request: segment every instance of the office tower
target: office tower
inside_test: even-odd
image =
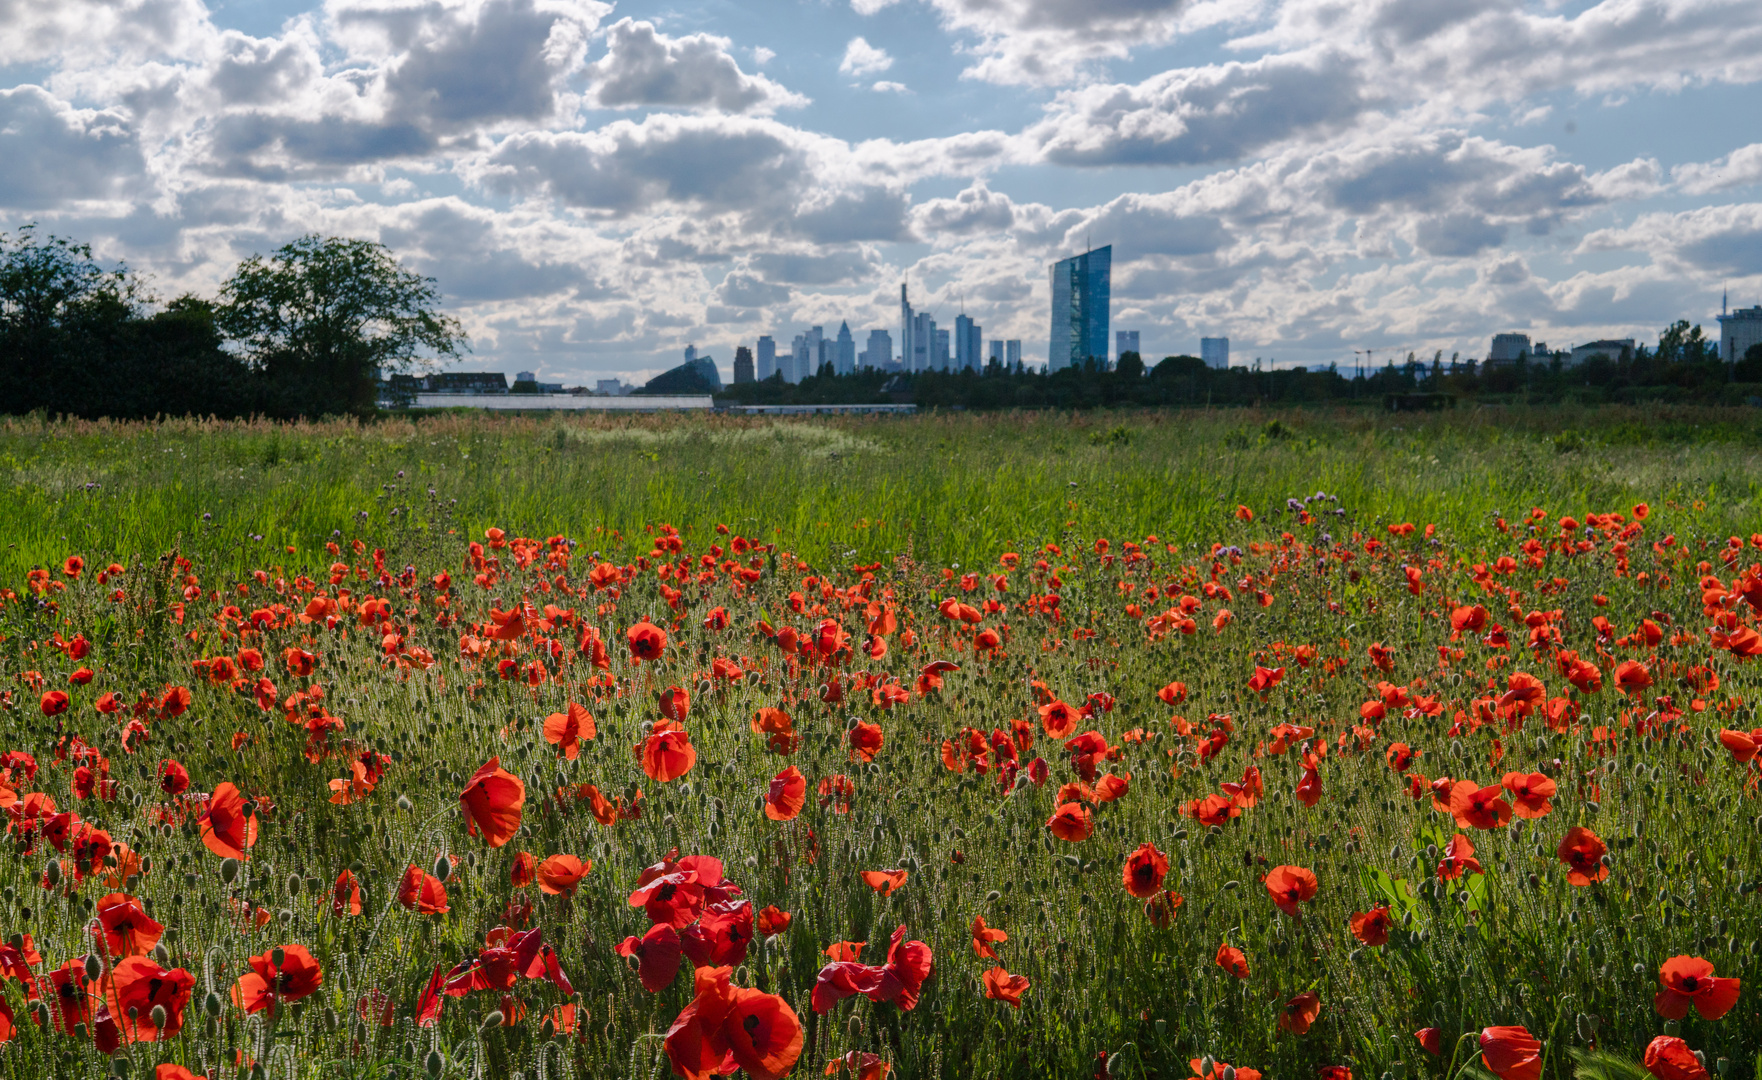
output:
[[[1139,343],[1140,337],[1139,331],[1134,330],[1130,331],[1120,330],[1115,333],[1116,343],[1115,357],[1117,362],[1118,358],[1128,352],[1140,353]]]
[[[698,358],[698,353],[694,344],[689,344],[685,347],[684,354],[684,362],[690,364]]]
[[[1004,351],[1004,342],[999,339],[993,339],[988,344],[988,362],[1003,363]]]
[[[937,328],[934,332],[934,354],[931,360],[931,368],[935,370],[947,371],[950,367],[951,349],[951,335],[949,330]]]
[[[881,371],[893,367],[892,341],[888,331],[880,329],[872,329],[868,336],[864,364]]]
[[[1208,367],[1219,370],[1226,370],[1230,367],[1229,358],[1229,339],[1225,337],[1201,338],[1201,359]]]
[[[763,335],[758,338],[756,344],[756,379],[761,380],[770,378],[777,370],[775,341],[771,335]]]
[[[1110,244],[1061,261],[1051,266],[1051,330],[1049,338],[1048,368],[1055,370],[1092,361],[1105,366],[1107,362],[1111,272],[1111,248]]]
[[[793,338],[790,360],[784,371],[784,380],[792,384],[799,383],[803,377],[802,372],[807,370],[811,362],[810,357],[808,337],[804,334],[798,334]]]
[[[855,343],[846,321],[842,321],[835,341],[836,353],[834,360],[835,371],[842,375],[852,374],[856,369],[856,352]]]
[[[737,384],[754,382],[754,362],[752,352],[747,346],[742,345],[737,347],[733,364],[733,382]]]
[[[1017,339],[1009,339],[1004,342],[1004,362],[1009,368],[1014,369],[1020,366],[1022,361],[1021,348],[1021,341]]]
[[[916,372],[930,370],[933,364],[935,355],[935,344],[938,332],[933,316],[927,312],[916,312],[913,318],[912,337],[912,349],[907,366],[907,371]]]
[[[954,369],[959,370],[978,370],[982,365],[981,355],[982,339],[981,327],[963,313],[956,318],[954,337]]]
[[[823,326],[813,326],[803,337],[807,351],[797,359],[799,364],[796,376],[796,381],[816,375],[821,365],[825,362],[827,351]]]
[[[907,285],[902,281],[901,288],[901,314],[900,365],[903,370],[909,372],[914,370],[916,315],[907,298]]]

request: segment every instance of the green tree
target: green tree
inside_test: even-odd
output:
[[[242,346],[252,365],[266,376],[280,401],[277,411],[292,414],[369,414],[374,411],[381,377],[414,371],[439,356],[456,357],[467,339],[457,320],[436,310],[441,298],[434,281],[405,270],[386,247],[378,243],[310,234],[285,245],[267,258],[254,256],[242,263],[222,288],[217,323],[224,334]]]
[[[95,350],[134,314],[138,301],[136,284],[125,268],[105,269],[93,256],[89,246],[60,237],[38,238],[34,225],[27,225],[14,234],[0,233],[0,397],[7,412],[23,412],[42,407],[57,412],[77,412],[82,395],[72,386],[91,369]]]

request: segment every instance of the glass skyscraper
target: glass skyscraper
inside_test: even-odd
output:
[[[1108,245],[1056,263],[1051,269],[1051,328],[1048,357],[1048,370],[1056,370],[1092,359],[1105,367],[1109,354],[1109,324],[1111,249]]]

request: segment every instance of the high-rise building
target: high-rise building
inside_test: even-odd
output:
[[[1225,337],[1201,338],[1201,359],[1208,367],[1218,370],[1226,370],[1230,367],[1229,354],[1229,339]]]
[[[784,380],[792,384],[799,383],[803,377],[802,372],[809,370],[810,356],[808,337],[804,334],[798,334],[793,339],[790,360],[784,372]]]
[[[988,344],[988,355],[987,359],[988,363],[995,363],[1002,364],[1004,356],[1004,342],[999,339],[993,339]]]
[[[901,311],[900,342],[900,365],[902,370],[909,372],[916,370],[914,362],[917,321],[915,313],[908,299],[907,285],[902,281],[900,307]]]
[[[1486,360],[1491,363],[1511,363],[1530,353],[1531,347],[1530,337],[1526,333],[1508,332],[1493,335]]]
[[[1117,364],[1118,358],[1128,352],[1139,353],[1140,332],[1135,330],[1120,330],[1115,333],[1116,344],[1115,359]]]
[[[741,345],[736,348],[733,364],[733,382],[737,384],[754,382],[754,361],[752,352],[747,346]]]
[[[698,352],[694,344],[688,344],[684,350],[684,362],[690,364],[698,358]]]
[[[886,330],[874,329],[869,331],[866,348],[862,355],[861,366],[885,371],[893,366],[892,342],[890,334]]]
[[[951,355],[951,334],[949,330],[937,328],[934,332],[934,353],[930,365],[933,370],[947,371],[950,367]]]
[[[758,338],[756,344],[756,378],[761,381],[769,378],[777,372],[775,340],[771,335],[763,335]]]
[[[957,316],[954,333],[954,370],[977,370],[982,367],[981,351],[982,347],[982,328],[970,317],[964,314]]]
[[[1762,304],[1750,308],[1725,311],[1719,316],[1721,339],[1719,357],[1724,362],[1734,364],[1745,359],[1748,350],[1758,344],[1762,344]]]
[[[1007,339],[1004,343],[1004,361],[1007,367],[1013,370],[1021,365],[1022,360],[1021,339]]]
[[[1051,268],[1051,325],[1048,360],[1049,369],[1055,370],[1092,361],[1103,366],[1107,364],[1109,340],[1108,332],[1111,283],[1111,244],[1056,263]]]
[[[934,365],[936,353],[935,346],[938,332],[933,316],[927,312],[916,312],[913,319],[912,340],[912,350],[907,370],[914,372],[931,370]]]
[[[856,350],[855,343],[846,321],[841,321],[835,344],[834,366],[838,374],[845,375],[853,373],[856,368]]]

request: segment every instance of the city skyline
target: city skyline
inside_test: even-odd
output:
[[[1076,0],[776,0],[761,10],[697,0],[671,5],[564,0],[65,0],[5,7],[0,29],[0,230],[35,224],[149,276],[155,296],[212,295],[232,265],[310,232],[378,240],[437,286],[473,341],[463,365],[532,371],[548,382],[657,375],[693,341],[729,373],[734,346],[774,333],[779,357],[807,327],[851,328],[835,363],[866,352],[869,329],[902,335],[895,313],[901,280],[960,356],[959,315],[1045,363],[1051,265],[1091,247],[1113,245],[1111,325],[1140,331],[1146,356],[1196,352],[1201,337],[1229,338],[1239,363],[1350,364],[1355,352],[1479,355],[1492,334],[1519,329],[1560,349],[1599,340],[1650,340],[1679,317],[1713,331],[1725,289],[1735,310],[1762,302],[1762,144],[1745,124],[1762,70],[1762,10],[1743,0],[1487,0],[1441,5],[1411,0],[1081,3]]]

